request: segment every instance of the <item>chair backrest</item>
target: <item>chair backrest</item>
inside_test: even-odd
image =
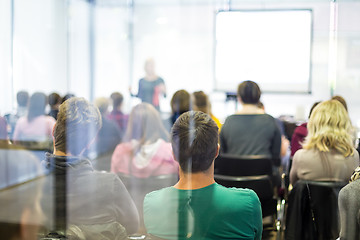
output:
[[[219,155],[215,161],[215,174],[230,176],[252,176],[267,175],[272,176],[272,160],[268,156],[262,155],[238,155],[240,156],[232,155]]]
[[[259,198],[262,202],[265,200],[272,199],[274,195],[273,189],[272,178],[272,160],[266,156],[262,155],[249,155],[245,156],[225,155],[219,156],[215,161],[215,180],[220,184],[227,187],[248,188],[254,190],[257,194]]]
[[[290,240],[294,239],[311,240],[315,240],[336,239],[339,235],[340,226],[339,223],[338,200],[338,194],[342,187],[347,184],[343,182],[329,182],[307,181],[303,181],[299,180],[295,185],[289,195],[288,202],[288,207],[286,219],[286,227],[285,238]]]

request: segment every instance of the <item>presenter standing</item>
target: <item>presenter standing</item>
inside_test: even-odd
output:
[[[159,111],[160,111],[160,95],[162,95],[166,98],[166,89],[164,80],[155,73],[155,63],[153,59],[147,59],[144,66],[145,73],[145,77],[141,78],[139,81],[138,93],[137,94],[133,94],[131,90],[131,88],[129,88],[131,96],[134,96],[140,98],[142,102],[150,103],[151,104]]]

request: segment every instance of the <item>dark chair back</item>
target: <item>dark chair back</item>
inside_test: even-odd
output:
[[[288,208],[286,216],[286,227],[285,238],[288,240],[321,240],[338,239],[340,228],[338,206],[338,194],[342,187],[347,184],[343,182],[328,182],[306,181],[298,181],[290,193],[288,200]]]
[[[272,215],[277,212],[277,201],[274,195],[274,189],[272,179],[272,160],[266,156],[262,155],[234,156],[234,155],[220,155],[215,161],[215,175],[214,177],[216,182],[226,187],[248,188],[255,191],[261,201],[263,217]]]
[[[234,155],[219,155],[215,161],[215,174],[230,176],[250,176],[267,175],[272,176],[272,159],[264,155],[242,155],[238,156]]]

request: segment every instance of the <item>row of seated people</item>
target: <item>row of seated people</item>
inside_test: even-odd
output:
[[[257,106],[261,93],[260,89],[255,82],[247,81],[239,85],[238,92],[239,99],[243,104],[243,109],[238,113],[227,118],[220,133],[221,152],[228,154],[261,154],[270,156],[275,160],[279,159],[281,144],[281,135],[274,120],[270,115],[265,114]],[[126,136],[127,142],[119,144],[112,157],[112,171],[137,175],[139,177],[145,177],[150,175],[148,171],[144,176],[136,172],[136,168],[140,169],[145,172],[144,168],[148,167],[151,174],[156,174],[156,170],[160,169],[159,174],[164,173],[161,169],[167,162],[169,166],[170,172],[176,172],[177,168],[176,164],[171,156],[164,163],[156,165],[162,167],[158,168],[154,167],[155,171],[151,172],[152,162],[145,156],[150,156],[154,146],[160,146],[159,141],[169,142],[164,130],[164,134],[161,138],[161,130],[155,130],[156,124],[149,125],[152,130],[152,135],[159,135],[147,138],[144,134],[144,129],[139,128],[140,124],[151,120],[144,121],[144,115],[151,115],[147,118],[157,118],[156,122],[160,122],[158,112],[152,110],[150,105],[146,104],[141,104],[134,108],[130,116],[129,125]],[[329,119],[328,116],[320,116],[329,113],[333,121],[320,121],[321,126],[313,127],[317,130],[322,129],[321,136],[325,135],[328,139],[332,131],[326,136],[326,130],[332,129],[336,126],[341,126],[340,131],[334,131],[338,134],[350,132],[351,124],[348,118],[347,112],[342,109],[338,101],[328,101],[321,104],[315,109],[320,113],[314,114],[314,117],[310,117],[309,125],[309,140],[314,135],[310,130],[311,124],[314,124],[311,119],[322,118]],[[345,158],[346,162],[345,167],[341,165],[341,159],[337,161],[342,167],[336,167],[334,170],[340,169],[340,177],[332,171],[326,173],[331,180],[348,180],[352,172],[358,164],[358,156],[356,152],[350,150],[354,148],[350,139],[350,145],[344,145],[348,147],[347,152],[342,154]],[[301,176],[304,170],[298,167],[296,155],[294,157],[294,164],[291,171],[291,179],[295,178],[317,180],[330,180],[321,178],[313,177],[309,172],[314,173],[316,169],[309,168],[306,173]],[[328,152],[333,156],[331,149],[336,153],[345,148],[337,141],[334,142],[324,142],[326,148],[320,150],[318,144],[309,148],[321,152]],[[176,120],[174,116],[179,115],[181,103],[172,99],[172,106],[178,106],[178,111],[174,111],[171,120]],[[232,148],[236,151],[244,147],[244,152],[232,152]],[[345,124],[339,124],[339,119],[344,120]],[[171,154],[171,148],[167,143],[169,151],[167,152]],[[334,147],[334,146],[341,146],[340,150]],[[117,149],[122,149],[117,154]],[[290,180],[293,184],[297,181]],[[185,95],[184,91],[178,91]],[[344,134],[346,141],[348,136]],[[279,165],[278,161],[273,165]],[[319,110],[320,106],[325,109]],[[311,159],[322,159],[314,157]],[[331,166],[332,162],[326,164]],[[119,169],[115,169],[117,164]],[[323,169],[322,165],[318,169]],[[300,151],[298,155],[304,151]],[[303,150],[306,151],[307,147]]]

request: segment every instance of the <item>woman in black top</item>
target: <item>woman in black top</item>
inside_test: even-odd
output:
[[[138,92],[136,95],[131,93],[131,88],[130,91],[131,95],[140,98],[142,102],[150,103],[151,104],[158,110],[160,110],[160,102],[159,98],[162,93],[165,98],[166,96],[166,91],[165,84],[164,80],[155,73],[155,64],[153,59],[149,59],[145,62],[145,66],[144,68],[146,73],[145,77],[140,79],[139,81]]]
[[[273,117],[263,112],[257,105],[261,95],[260,87],[254,82],[250,81],[244,81],[239,85],[237,95],[240,102],[243,108],[238,112],[228,117],[225,122],[220,133],[221,153],[237,155],[266,155],[270,157],[274,160],[274,165],[280,165],[281,134]]]

